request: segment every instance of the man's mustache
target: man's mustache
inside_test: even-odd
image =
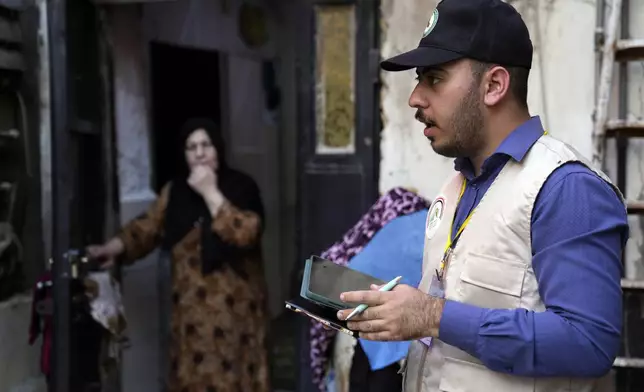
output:
[[[425,117],[420,109],[418,109],[415,115],[415,119],[420,122],[428,125],[435,126],[436,126],[436,122],[431,119],[427,117]]]

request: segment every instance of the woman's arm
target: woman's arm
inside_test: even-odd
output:
[[[120,254],[123,256],[123,263],[131,263],[146,256],[158,246],[162,235],[165,218],[165,213],[169,196],[170,184],[166,184],[163,188],[160,195],[151,205],[145,213],[131,221],[125,226],[122,229],[118,235],[107,243],[106,246],[110,246],[116,249],[121,248]]]
[[[213,218],[212,223],[212,230],[220,236],[224,241],[229,243],[238,247],[250,247],[259,242],[262,228],[262,224],[260,216],[256,213],[252,211],[239,208],[230,203],[218,190],[212,192],[208,192],[204,198]]]

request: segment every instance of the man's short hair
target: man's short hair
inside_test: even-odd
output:
[[[518,104],[522,107],[527,109],[528,107],[527,101],[528,87],[529,69],[521,67],[504,67],[508,72],[510,76],[510,92]],[[472,60],[472,71],[474,78],[477,82],[480,82],[484,73],[490,69],[493,65],[488,63]]]

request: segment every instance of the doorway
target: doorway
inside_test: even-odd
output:
[[[172,178],[180,150],[175,142],[185,119],[196,116],[210,118],[221,127],[227,146],[227,161],[232,167],[252,176],[260,189],[265,215],[262,243],[265,278],[267,282],[269,312],[272,318],[269,338],[270,364],[272,368],[273,386],[276,390],[293,390],[295,386],[295,350],[294,333],[291,320],[298,316],[284,311],[283,303],[290,293],[289,278],[294,261],[287,256],[296,251],[292,240],[287,248],[281,244],[288,241],[288,230],[294,226],[294,218],[283,213],[285,204],[281,170],[287,165],[294,170],[296,160],[289,161],[279,151],[283,136],[280,120],[276,114],[279,110],[279,95],[273,60],[215,51],[188,48],[155,42],[150,44],[151,113],[154,188],[157,193]]]
[[[188,48],[163,43],[154,42],[150,43],[150,57],[152,116],[152,137],[154,173],[153,187],[157,192],[174,176],[177,159],[183,159],[182,152],[177,146],[177,140],[181,127],[185,121],[192,117],[206,117],[221,125],[221,117],[220,96],[221,88],[219,64],[220,56],[218,52]]]

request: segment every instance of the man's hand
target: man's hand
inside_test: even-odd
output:
[[[377,291],[379,287],[374,285],[371,291],[358,291],[342,293],[341,298],[344,302],[363,303],[369,306],[362,314],[353,317],[348,323],[348,329],[360,332],[360,338],[381,341],[398,341],[413,340],[428,337],[437,337],[444,303],[443,299],[432,297],[413,287],[406,285],[398,285],[392,291],[386,292]],[[343,320],[350,314],[353,309],[338,311],[338,318]]]

